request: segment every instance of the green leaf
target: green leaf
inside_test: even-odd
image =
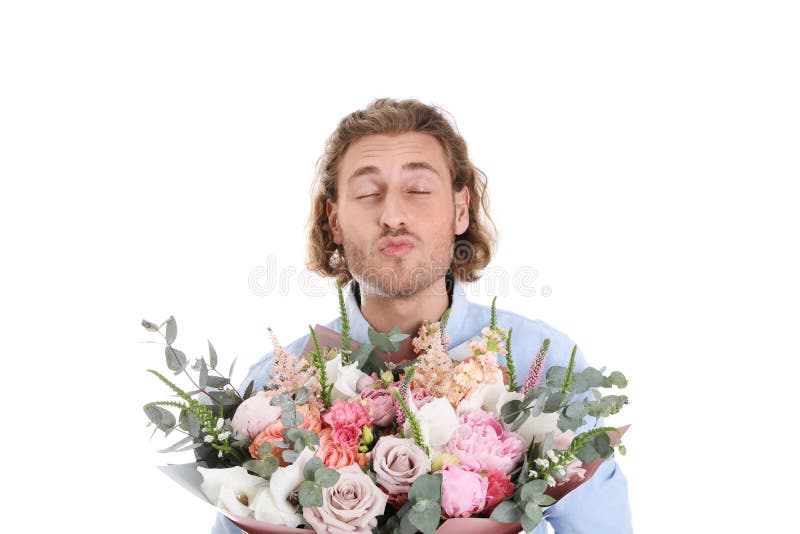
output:
[[[386,364],[378,353],[373,350],[369,355],[367,360],[361,369],[363,373],[370,374],[374,372],[379,375],[383,373],[387,368]]]
[[[548,413],[552,413],[560,410],[567,396],[559,392],[554,392],[550,395],[549,395],[545,403],[544,411]]]
[[[200,367],[198,384],[199,388],[203,389],[207,386],[208,378],[208,368],[204,359],[202,358],[198,361],[200,361]]]
[[[178,374],[185,369],[187,363],[187,359],[185,355],[182,351],[166,346],[165,349],[165,357],[168,368],[174,372],[174,374]]]
[[[220,389],[229,384],[231,382],[228,378],[213,376],[208,376],[207,381],[207,386],[212,388],[216,388]]]
[[[383,352],[388,353],[394,352],[396,349],[394,345],[388,338],[386,334],[375,331],[373,328],[369,327],[368,330],[368,337],[370,342],[374,347]]]
[[[332,486],[337,483],[340,477],[339,473],[335,470],[322,467],[324,468],[317,469],[314,475],[314,481],[318,484],[323,488],[326,488]]]
[[[510,432],[516,432],[527,420],[530,417],[531,413],[530,411],[526,411],[521,413],[513,423],[510,427]]]
[[[588,384],[590,388],[604,387],[605,379],[602,373],[596,369],[591,367],[588,367],[579,373],[585,379]]]
[[[300,484],[298,491],[298,496],[301,507],[316,507],[321,506],[323,502],[322,489],[319,485],[309,480],[306,480]]]
[[[413,483],[408,494],[409,499],[412,503],[421,500],[430,500],[438,502],[441,498],[441,475],[424,474],[417,478]]]
[[[144,406],[144,412],[152,423],[158,426],[158,429],[163,431],[170,430],[176,426],[176,421],[175,417],[171,412],[160,406]]]
[[[270,456],[272,456],[272,442],[266,442],[262,444],[258,448],[257,454],[261,459],[265,459]]]
[[[622,456],[626,455],[627,451],[626,447],[622,444],[619,444],[618,447],[619,452],[620,452]]]
[[[254,380],[251,380],[247,386],[242,397],[244,399],[248,399],[251,395],[253,391],[254,387]]]
[[[516,412],[519,412],[522,406],[522,402],[519,400],[512,400],[505,403],[501,408],[500,414],[501,418],[506,424],[510,424],[517,417]]]
[[[207,340],[208,344],[209,356],[209,361],[211,369],[215,369],[218,363],[218,359],[217,354],[213,346],[209,340]]]
[[[362,369],[374,347],[370,343],[366,343],[359,346],[359,347],[352,351],[350,359],[351,362],[357,362],[357,368]]]
[[[590,439],[582,445],[580,449],[576,452],[575,456],[579,459],[584,463],[589,463],[596,459],[598,456],[597,452],[594,447],[594,441]]]
[[[535,495],[543,494],[547,487],[546,481],[537,479],[527,482],[521,489],[520,499],[524,503],[531,502]]]
[[[490,516],[490,519],[504,523],[514,523],[520,520],[522,515],[522,511],[516,503],[511,500],[504,500],[495,508]]]
[[[319,469],[323,468],[324,465],[321,459],[317,457],[312,457],[306,464],[303,469],[303,473],[305,480],[314,480],[314,473]]]
[[[548,370],[546,376],[546,385],[551,387],[560,388],[566,377],[567,373],[567,368],[560,366],[551,366]]]
[[[229,370],[228,377],[232,377],[235,365],[238,358],[237,356],[232,362]]]
[[[547,494],[539,494],[534,496],[532,501],[536,504],[540,506],[549,506],[555,503],[555,499]]]
[[[295,404],[304,404],[308,401],[310,392],[307,388],[300,388],[295,395]]]
[[[573,393],[578,394],[583,393],[589,390],[590,386],[588,381],[583,374],[575,373],[572,377],[569,387],[569,391]]]
[[[285,462],[290,463],[294,463],[297,459],[299,455],[298,451],[292,450],[284,450],[282,454],[282,457]]]
[[[441,507],[438,502],[431,500],[423,499],[416,502],[408,512],[409,521],[420,531],[424,534],[433,534],[438,528],[441,512]]]
[[[165,334],[167,344],[170,345],[175,341],[177,334],[177,326],[175,318],[171,315],[166,321],[166,336]]]
[[[594,436],[594,446],[595,450],[600,457],[604,459],[607,459],[611,457],[613,453],[613,449],[610,444],[610,439],[608,433],[602,433]]]
[[[144,328],[149,331],[153,332],[158,331],[158,326],[155,324],[151,322],[144,319],[142,319],[141,323]]]
[[[527,532],[532,532],[542,520],[542,512],[540,507],[534,503],[530,503],[525,506],[525,514],[522,515],[521,520],[522,528]]]
[[[628,382],[626,378],[620,371],[615,371],[610,374],[608,378],[611,383],[619,388],[623,388],[627,386]]]

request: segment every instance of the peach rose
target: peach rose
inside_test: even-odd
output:
[[[354,449],[344,447],[336,443],[332,437],[332,428],[326,428],[320,432],[320,445],[318,450],[316,456],[320,458],[325,466],[332,469],[336,469],[356,463],[360,466],[365,465],[368,460],[366,455],[358,452]]]
[[[258,451],[261,445],[268,442],[275,442],[283,440],[283,432],[286,427],[279,420],[272,423],[256,436],[249,447],[249,452],[253,458],[258,459]],[[308,404],[298,406],[298,410],[303,417],[303,422],[299,428],[310,430],[319,434],[321,429],[321,424],[319,411],[315,406]],[[282,459],[282,453],[284,449],[272,446],[272,454],[278,458],[281,466],[289,465]]]

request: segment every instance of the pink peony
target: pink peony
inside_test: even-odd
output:
[[[460,424],[451,437],[445,447],[446,452],[453,454],[459,459],[460,465],[479,471],[487,472],[496,470],[506,474],[510,473],[519,463],[526,448],[525,443],[516,433],[506,431],[500,421],[492,414],[479,410],[463,412],[459,418]]]
[[[332,437],[333,441],[342,446],[348,448],[355,449],[358,447],[362,433],[361,428],[355,425],[345,425],[333,429]]]
[[[372,528],[377,525],[377,516],[383,515],[387,501],[387,497],[357,465],[349,465],[337,470],[340,475],[339,480],[333,486],[323,489],[323,504],[319,507],[307,507],[303,509],[303,516],[312,528],[318,533],[333,534],[370,534]]]
[[[335,430],[341,427],[346,426],[354,425],[360,428],[366,425],[371,425],[373,420],[367,405],[359,400],[352,401],[338,400],[322,415],[322,420],[329,426]]]
[[[469,517],[482,511],[486,502],[488,486],[488,479],[475,472],[470,471],[459,466],[449,465],[437,472],[442,475],[441,504],[444,513],[450,518],[464,518]]]
[[[370,387],[361,392],[361,398],[365,400],[370,407],[374,421],[374,425],[380,427],[385,427],[391,425],[394,420],[396,408],[396,401],[390,390],[384,389],[375,389]]]
[[[497,471],[492,471],[487,474],[488,485],[486,501],[484,511],[487,515],[491,513],[497,505],[505,499],[512,496],[515,490],[515,486],[508,475]]]
[[[236,410],[231,422],[233,433],[235,439],[245,439],[252,440],[268,426],[280,418],[281,412],[280,407],[270,405],[270,401],[275,393],[259,392],[242,402]]]

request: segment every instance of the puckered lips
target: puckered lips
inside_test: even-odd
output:
[[[378,250],[385,255],[393,257],[399,257],[404,255],[415,246],[414,240],[406,236],[401,236],[397,237],[387,237],[382,239],[379,243]]]

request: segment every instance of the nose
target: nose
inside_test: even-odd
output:
[[[386,193],[381,212],[380,223],[382,227],[393,229],[403,226],[408,222],[404,202],[401,194],[390,190]]]

